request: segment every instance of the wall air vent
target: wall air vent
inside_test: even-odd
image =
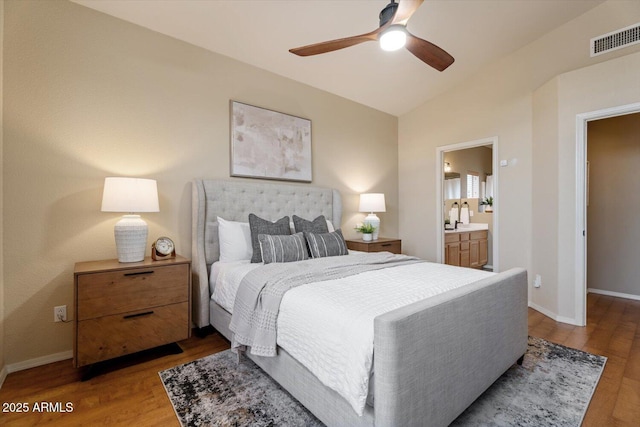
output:
[[[591,57],[599,55],[636,44],[640,43],[640,23],[617,30],[598,37],[592,38],[590,43],[591,47]]]

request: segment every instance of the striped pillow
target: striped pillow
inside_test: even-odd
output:
[[[306,232],[305,235],[312,258],[316,258],[332,256],[339,256],[348,254],[347,246],[340,229],[333,232],[319,234]]]
[[[303,233],[298,233],[293,235],[277,235],[259,234],[258,237],[262,258],[264,264],[291,262],[304,260],[308,259],[307,247]]]

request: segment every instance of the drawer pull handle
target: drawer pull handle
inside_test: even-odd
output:
[[[385,243],[381,245],[381,246],[385,247],[393,245],[390,243]]]
[[[154,272],[152,269],[151,271],[135,272],[129,273],[125,273],[124,276],[131,276],[146,275],[153,274]]]
[[[123,316],[124,319],[128,319],[133,318],[144,316],[154,314],[154,311],[147,311],[149,312],[144,312],[135,314],[127,315]]]

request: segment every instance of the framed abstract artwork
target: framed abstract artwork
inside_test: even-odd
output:
[[[311,121],[306,119],[230,100],[230,119],[231,159],[230,172],[231,176],[308,182],[312,182],[311,133]]]

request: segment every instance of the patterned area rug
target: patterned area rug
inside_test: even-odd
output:
[[[501,377],[454,422],[451,426],[579,426],[582,420],[604,367],[606,358],[548,342],[542,339],[530,337],[528,350],[522,366],[514,365]],[[235,354],[228,350],[159,373],[180,422],[184,426],[321,426],[324,425],[245,356],[241,364],[237,366]]]

